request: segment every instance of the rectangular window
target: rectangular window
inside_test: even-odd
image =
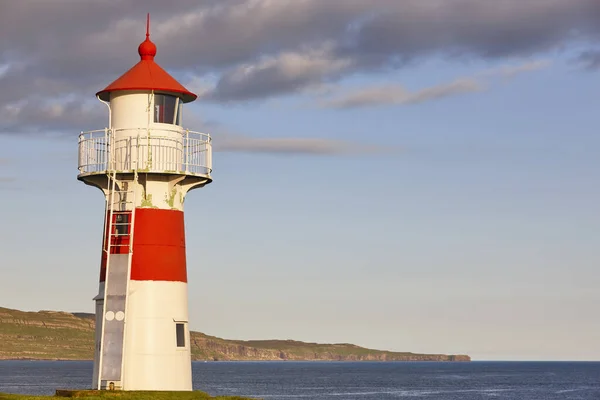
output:
[[[184,324],[182,323],[176,323],[176,335],[177,347],[185,347],[185,333]]]

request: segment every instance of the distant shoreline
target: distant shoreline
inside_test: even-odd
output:
[[[85,313],[72,313],[52,311],[28,312],[0,307],[0,360],[61,361],[89,361],[93,359],[95,319],[93,314]],[[406,362],[471,362],[469,355],[423,354],[370,349],[347,343],[322,344],[288,340],[229,340],[191,331],[190,337],[192,361],[209,361],[213,362],[230,361],[284,361],[381,362],[399,361]]]

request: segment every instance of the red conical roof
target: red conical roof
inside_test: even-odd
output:
[[[189,91],[157,64],[153,61],[156,54],[156,45],[149,38],[149,14],[148,16],[146,38],[138,48],[138,52],[142,60],[96,95],[102,100],[108,101],[110,92],[128,90],[142,90],[177,93],[182,95],[183,103],[191,102],[196,99],[197,95]]]

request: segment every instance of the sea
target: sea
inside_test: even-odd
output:
[[[600,362],[377,362],[193,362],[193,388],[215,395],[235,395],[274,400],[297,399],[383,400],[388,399],[434,399],[438,400],[503,399],[550,400],[555,399],[600,399]],[[85,389],[91,386],[92,363],[88,361],[0,361],[0,392],[11,393],[52,395],[57,388]]]

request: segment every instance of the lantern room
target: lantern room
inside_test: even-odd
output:
[[[140,61],[101,91],[96,94],[97,98],[107,106],[109,126],[103,130],[82,132],[79,141],[79,161],[80,179],[95,186],[97,179],[89,176],[115,170],[124,173],[136,171],[150,173],[175,173],[196,176],[210,182],[211,164],[211,139],[209,135],[184,128],[184,104],[195,100],[197,96],[182,85],[154,61],[158,49],[150,39],[148,26],[145,39],[138,47]]]

